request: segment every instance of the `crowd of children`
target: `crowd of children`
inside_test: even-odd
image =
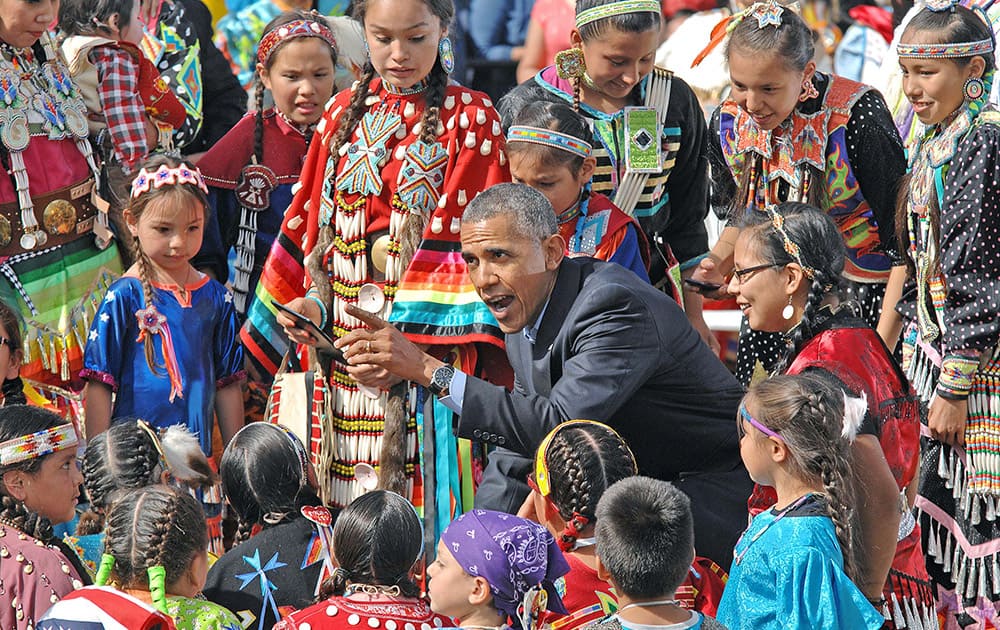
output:
[[[697,95],[682,78],[653,64],[664,23],[659,0],[577,0],[568,49],[498,102],[453,80],[452,0],[354,0],[347,23],[266,3],[250,6],[255,22],[225,22],[221,40],[241,79],[208,76],[225,61],[211,43],[198,0],[0,0],[0,194],[0,630],[81,628],[430,630],[449,626],[479,630],[614,630],[832,628],[989,628],[1000,624],[1000,257],[1000,114],[993,106],[996,40],[989,4],[931,0],[906,16],[889,54],[912,117],[904,122],[876,88],[819,69],[815,31],[791,8],[770,0],[734,10],[715,29],[695,65],[719,46],[731,85],[707,124]],[[746,470],[757,485],[747,500],[751,517],[730,558],[698,555],[691,499],[669,483],[643,476],[629,444],[600,418],[564,421],[536,445],[527,498],[517,515],[477,508],[473,497],[489,452],[454,435],[455,412],[426,389],[372,365],[333,359],[317,342],[365,327],[355,308],[379,316],[450,366],[512,386],[501,329],[468,280],[460,240],[463,211],[477,193],[510,179],[539,190],[552,205],[567,254],[616,262],[674,297],[708,344],[717,343],[703,320],[704,299],[734,298],[743,316],[736,372],[747,389],[732,426]],[[229,105],[241,82],[252,91],[251,111],[237,122]],[[704,219],[713,207],[727,223],[711,250]],[[278,409],[299,404],[299,425],[278,424]],[[862,10],[858,24],[880,27]]]

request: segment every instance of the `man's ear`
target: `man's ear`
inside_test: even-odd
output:
[[[543,240],[541,244],[545,261],[546,270],[551,271],[556,271],[565,255],[567,245],[562,236],[557,232]]]

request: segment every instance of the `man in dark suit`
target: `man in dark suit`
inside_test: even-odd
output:
[[[743,389],[701,339],[676,302],[620,266],[584,258],[567,258],[552,206],[539,192],[519,184],[500,184],[478,195],[466,209],[461,229],[462,251],[472,282],[506,335],[506,350],[516,376],[513,392],[465,374],[422,352],[391,326],[359,310],[351,311],[372,328],[351,333],[338,342],[356,370],[370,370],[371,364],[427,387],[460,416],[456,428],[458,436],[496,444],[476,497],[476,506],[515,512],[529,492],[525,481],[532,469],[531,458],[545,435],[559,423],[572,419],[593,419],[609,423],[630,443],[642,474],[674,482],[692,497],[698,533],[698,552],[727,565],[735,539],[745,525],[750,482],[740,460],[735,418]]]

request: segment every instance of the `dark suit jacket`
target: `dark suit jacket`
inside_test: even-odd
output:
[[[467,380],[457,435],[499,445],[492,454],[476,498],[477,506],[515,512],[527,494],[526,477],[531,470],[531,457],[544,436],[559,423],[572,419],[593,419],[611,424],[636,453],[640,474],[671,481],[712,472],[719,479],[736,475],[723,483],[713,483],[723,496],[696,498],[707,509],[719,511],[722,500],[735,515],[722,516],[727,522],[733,518],[732,542],[744,526],[749,485],[740,457],[735,418],[743,389],[722,363],[711,353],[676,302],[620,266],[584,258],[564,259],[533,345],[520,332],[506,336],[507,353],[515,373],[514,392],[472,377]],[[727,564],[730,557],[712,558]]]

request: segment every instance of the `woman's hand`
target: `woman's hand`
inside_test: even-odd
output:
[[[928,427],[932,438],[953,446],[965,446],[965,431],[968,414],[968,404],[966,399],[955,400],[935,395],[931,402],[928,420]]]
[[[689,283],[685,285],[686,290],[694,292],[711,299],[720,300],[728,298],[727,283],[723,274],[719,271],[717,262],[710,255],[700,261],[698,265],[694,270],[690,277],[692,280],[719,286],[715,290],[691,286]]]
[[[276,320],[283,328],[290,340],[294,343],[312,346],[317,343],[317,339],[309,332],[297,326],[297,322],[290,316],[279,310],[276,313]],[[318,305],[313,300],[304,298],[295,298],[285,305],[290,309],[303,315],[319,326],[322,316]]]

